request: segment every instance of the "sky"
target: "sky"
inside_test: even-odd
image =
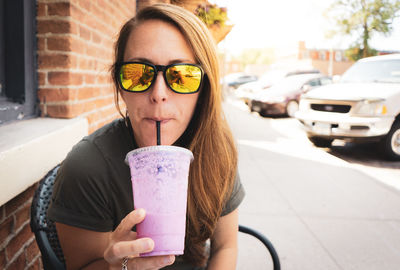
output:
[[[326,39],[325,34],[330,28],[329,22],[323,15],[324,11],[330,6],[333,0],[220,0],[212,0],[208,2],[215,3],[221,7],[227,7],[230,23],[235,25],[232,30],[225,39],[219,45],[219,47],[234,54],[239,54],[244,48],[274,48],[278,53],[283,55],[296,51],[299,41],[306,41],[306,48],[329,49],[346,49],[352,40],[344,37],[331,39]],[[394,23],[394,30],[391,36],[385,37],[378,35],[371,40],[372,47],[381,50],[400,50],[400,18],[397,18]]]

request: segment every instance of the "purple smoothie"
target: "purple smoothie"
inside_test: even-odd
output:
[[[130,167],[133,193],[134,209],[142,208],[146,210],[146,216],[144,220],[136,226],[138,238],[148,237],[154,239],[155,245],[153,252],[141,254],[141,256],[176,255],[183,255],[185,234],[186,216],[187,193],[189,169],[190,163],[193,159],[193,155],[191,151],[180,147],[160,145],[162,146],[153,146],[136,149],[128,153],[126,157],[126,161]]]

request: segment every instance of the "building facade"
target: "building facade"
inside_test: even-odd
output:
[[[354,63],[345,57],[345,50],[337,49],[307,49],[304,41],[300,41],[298,48],[298,60],[310,59],[313,67],[319,70],[324,74],[331,76],[344,74],[343,73]]]

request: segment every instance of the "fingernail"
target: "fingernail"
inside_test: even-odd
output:
[[[164,263],[170,265],[168,264],[172,264],[173,260],[173,256],[168,256],[164,258]]]
[[[154,243],[152,240],[148,240],[144,242],[143,247],[146,251],[151,251],[153,249]]]
[[[141,208],[139,209],[137,209],[137,214],[141,217],[145,215],[145,210]]]

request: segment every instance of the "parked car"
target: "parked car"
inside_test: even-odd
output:
[[[298,108],[298,104],[301,94],[315,87],[331,83],[332,81],[330,77],[317,73],[313,73],[309,74],[293,75],[282,79],[273,85],[266,91],[261,92],[256,96],[249,103],[250,110],[258,112],[263,116],[270,115],[286,115],[293,117]]]
[[[233,73],[225,76],[222,81],[223,81],[223,84],[225,84],[229,86],[230,87],[236,88],[243,84],[250,82],[256,81],[258,78],[257,76],[249,74],[243,73]]]
[[[325,86],[310,91],[301,98],[299,110],[296,114],[296,118],[302,123],[308,137],[313,144],[320,147],[329,147],[334,139],[342,139],[355,142],[364,141],[376,141],[380,143],[380,148],[389,159],[400,160],[400,54],[387,55],[365,58],[358,61],[345,72],[338,83]]]
[[[270,88],[274,84],[286,77],[301,74],[317,74],[321,72],[316,69],[303,69],[289,70],[278,69],[272,70],[267,72],[260,77],[257,81],[246,83],[238,87],[235,91],[235,96],[244,101],[246,105],[249,105],[250,101],[254,99],[256,95],[265,90]]]
[[[252,99],[253,99],[256,94],[270,87],[275,83],[281,79],[287,74],[282,71],[278,70],[276,71],[272,71],[268,72],[263,75],[257,80],[253,82],[246,83],[238,87],[235,91],[235,96],[240,99],[244,101],[247,106]]]

